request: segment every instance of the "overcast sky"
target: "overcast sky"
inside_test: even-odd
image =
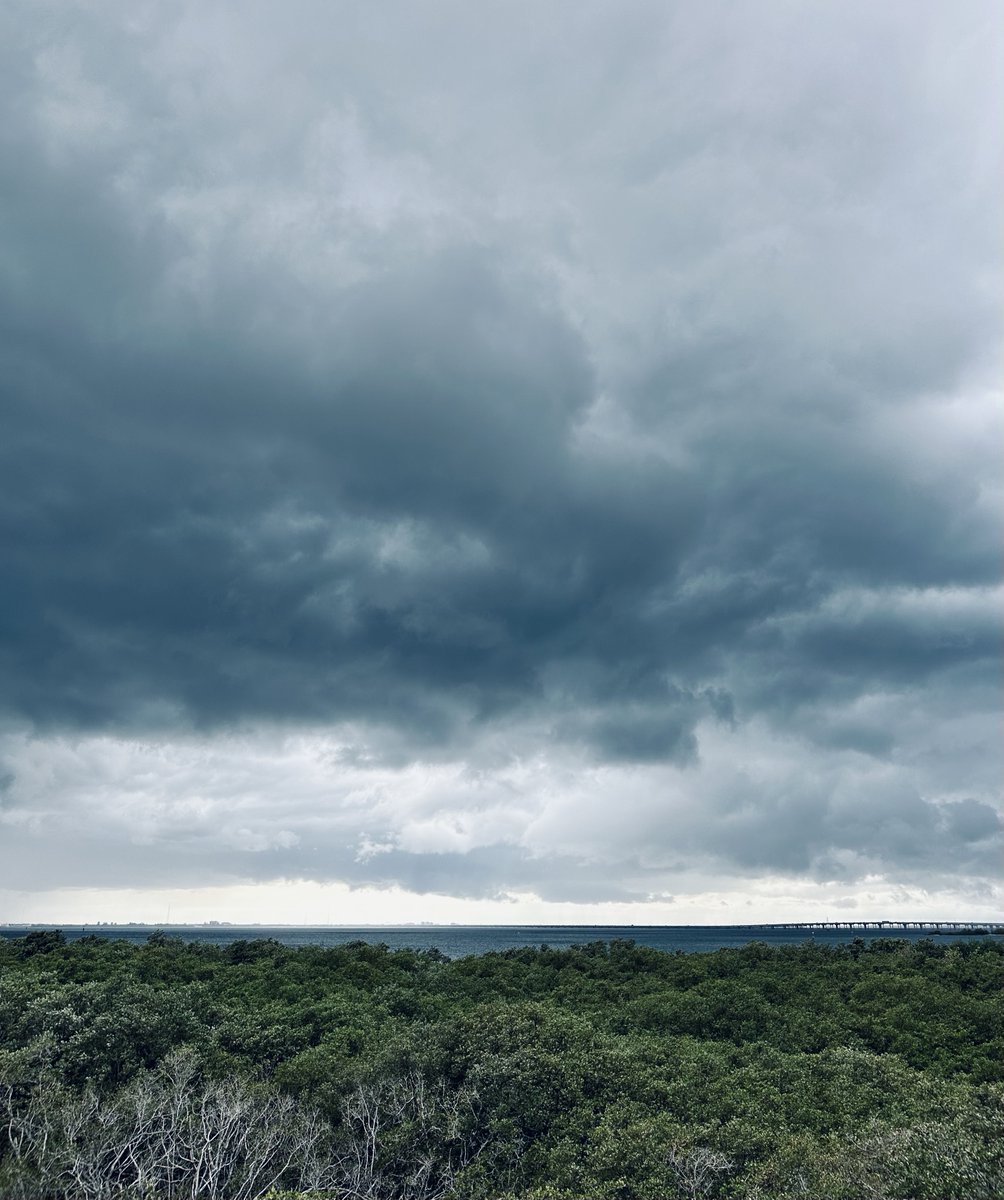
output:
[[[997,0],[582,2],[84,2],[8,0],[0,11],[0,919],[291,920],[683,921],[999,915],[1001,860],[1001,11]]]

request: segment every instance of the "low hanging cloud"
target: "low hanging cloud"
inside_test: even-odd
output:
[[[339,10],[302,0],[278,14],[269,4],[52,6],[31,0],[3,14],[0,246],[0,518],[5,556],[0,609],[0,853],[10,887],[177,885],[299,877],[476,897],[524,892],[577,901],[648,898],[702,883],[737,891],[762,875],[989,890],[998,874],[1000,749],[999,190],[999,11],[991,3],[800,6],[559,4],[538,9],[447,4]]]

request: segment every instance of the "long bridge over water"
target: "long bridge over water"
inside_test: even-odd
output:
[[[756,926],[756,928],[775,930],[848,930],[860,929],[901,930],[928,930],[934,932],[1004,932],[1004,925],[994,922],[936,921],[904,921],[886,920],[872,921],[855,920],[851,921],[827,921],[768,923]]]

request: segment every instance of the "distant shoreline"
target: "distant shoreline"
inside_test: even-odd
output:
[[[0,941],[58,932],[69,943],[89,938],[129,942],[136,945],[164,939],[224,948],[238,942],[273,942],[292,948],[328,950],[352,943],[365,943],[392,952],[437,953],[452,959],[494,953],[516,953],[545,947],[555,952],[602,943],[627,943],[669,953],[700,953],[743,948],[755,943],[771,947],[793,947],[804,944],[835,947],[855,943],[881,941],[989,941],[1001,928],[995,923],[941,923],[941,928],[917,922],[905,928],[894,924],[786,925],[659,926],[637,925],[512,925],[506,926],[416,925],[319,925],[129,924],[0,925]]]
[[[321,924],[274,922],[81,922],[77,921],[45,922],[0,921],[0,929],[84,929],[216,930],[275,929],[326,931],[384,930],[388,931],[409,930],[429,931],[444,930],[622,930],[627,929],[650,930],[762,930],[766,929],[852,931],[858,929],[871,931],[886,930],[891,932],[921,928],[934,932],[939,926],[964,929],[984,928],[991,932],[1004,932],[1004,925],[997,921],[941,920],[886,920],[799,922],[648,924],[496,923],[429,923],[425,922]]]

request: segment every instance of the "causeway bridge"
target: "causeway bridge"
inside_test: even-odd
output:
[[[854,920],[852,921],[825,921],[772,923],[759,925],[755,928],[774,930],[852,930],[858,929],[881,930],[917,930],[937,932],[982,932],[1004,933],[1004,925],[997,922],[929,921],[906,921],[884,920],[874,921]]]

